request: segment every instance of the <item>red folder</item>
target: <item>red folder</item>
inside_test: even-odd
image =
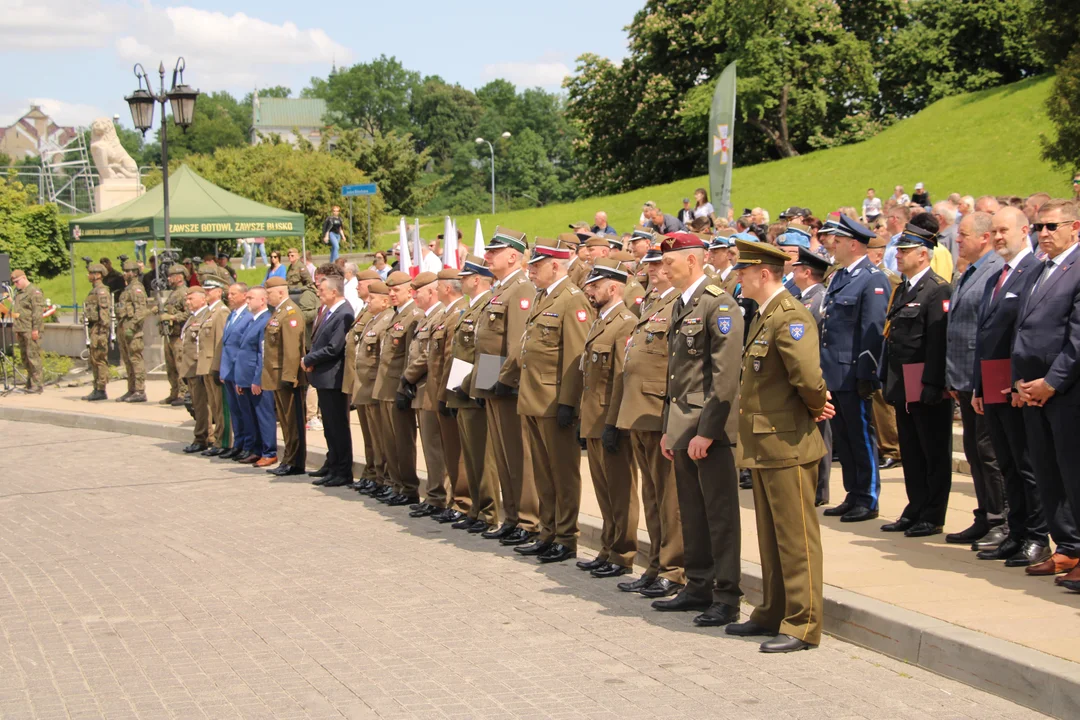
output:
[[[909,404],[919,402],[923,388],[922,378],[924,370],[924,363],[910,363],[902,366],[905,389],[905,402]]]
[[[1009,403],[1009,396],[1002,393],[1012,388],[1011,362],[1009,358],[994,360],[981,360],[982,388],[983,404]]]

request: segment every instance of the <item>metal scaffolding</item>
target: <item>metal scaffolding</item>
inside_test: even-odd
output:
[[[96,212],[95,191],[96,175],[87,145],[85,128],[77,128],[75,136],[62,146],[51,140],[43,144],[40,155],[42,161],[43,193],[48,202],[53,202],[70,213],[80,215]]]

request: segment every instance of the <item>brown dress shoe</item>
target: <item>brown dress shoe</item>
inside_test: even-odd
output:
[[[1035,576],[1057,575],[1073,570],[1080,562],[1077,558],[1072,558],[1055,552],[1048,560],[1025,568],[1026,574]]]
[[[1075,581],[1080,580],[1080,565],[1078,565],[1064,575],[1060,575],[1054,579],[1055,585],[1063,586],[1066,581]]]
[[[279,461],[276,456],[271,457],[265,457],[261,458],[254,463],[255,467],[264,468],[275,464]]]

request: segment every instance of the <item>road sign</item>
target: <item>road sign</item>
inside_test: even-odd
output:
[[[365,184],[358,184],[342,186],[341,193],[343,197],[364,196],[368,196],[377,194],[377,187],[376,183],[369,183]]]

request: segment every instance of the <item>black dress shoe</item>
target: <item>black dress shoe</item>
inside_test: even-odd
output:
[[[1024,567],[1037,564],[1049,560],[1052,554],[1049,547],[1030,540],[1024,542],[1019,550],[1013,555],[1007,558],[1005,562],[1005,567]]]
[[[409,517],[426,517],[432,515],[441,510],[442,509],[426,503],[421,503],[419,507],[409,513]]]
[[[198,443],[192,443],[187,446],[183,448],[183,452],[188,454],[199,453],[203,452],[208,447],[204,444]]]
[[[852,504],[845,501],[834,507],[826,509],[823,513],[824,516],[842,516],[852,510],[854,506]]]
[[[847,523],[871,520],[878,518],[879,514],[878,510],[872,510],[864,506],[855,506],[850,510],[841,516],[840,520]]]
[[[654,583],[656,579],[656,576],[643,575],[634,581],[626,581],[618,583],[617,587],[620,591],[627,592],[638,592],[645,589]]]
[[[514,528],[512,532],[503,538],[499,539],[500,544],[506,546],[518,546],[530,542],[535,538],[536,534],[527,531],[522,528]]]
[[[409,505],[409,510],[414,511],[419,509],[428,504],[425,502],[414,503]]]
[[[256,454],[243,451],[236,455],[231,458],[234,462],[242,463],[250,458]]]
[[[433,516],[433,519],[442,524],[455,523],[465,517],[465,514],[453,508],[447,508],[444,512]]]
[[[209,457],[215,457],[219,455],[224,452],[222,448],[218,447],[209,447],[201,453],[202,456]]]
[[[666,578],[657,578],[650,586],[640,591],[640,594],[649,598],[659,598],[671,596],[681,591],[684,586],[674,582]]]
[[[478,534],[482,536],[492,528],[482,519],[476,519],[471,526],[466,528],[467,532],[471,534]]]
[[[1004,524],[1000,524],[993,527],[981,538],[972,543],[971,548],[974,551],[988,550],[997,547],[1008,538],[1008,532],[1007,528]]]
[[[943,526],[939,525],[934,525],[927,521],[921,521],[908,528],[904,533],[906,537],[926,537],[939,534],[943,531]]]
[[[706,598],[700,599],[691,597],[683,590],[673,597],[668,599],[659,599],[652,602],[651,607],[659,611],[703,611],[709,609],[712,605],[711,600]]]
[[[232,459],[243,453],[243,451],[239,448],[234,447],[230,449],[219,454],[218,457],[221,459]]]
[[[768,636],[773,637],[777,635],[777,632],[771,630],[752,621],[748,621],[743,623],[734,623],[728,624],[725,628],[725,633],[731,635],[744,637],[759,636]]]
[[[990,529],[985,523],[976,522],[961,532],[948,534],[945,539],[948,544],[968,544],[980,539],[988,533]]]
[[[537,556],[545,554],[554,544],[553,541],[544,541],[537,539],[530,543],[517,546],[513,548],[515,552],[525,556]]]
[[[561,562],[576,557],[576,550],[560,543],[555,543],[549,548],[547,552],[537,557],[540,563],[548,563]]]
[[[396,497],[398,494],[391,486],[387,485],[377,492],[373,493],[372,497],[381,502],[386,502],[391,498]]]
[[[329,469],[325,466],[317,470],[308,472],[308,476],[315,478],[321,478],[326,477],[329,473]]]
[[[881,526],[881,530],[885,532],[904,532],[910,528],[915,524],[915,521],[909,518],[901,517],[895,521]]]
[[[367,479],[365,480],[361,480],[358,484],[357,491],[366,494],[371,492],[380,487],[376,481],[371,479]]]
[[[704,612],[693,619],[694,625],[701,627],[714,627],[723,626],[738,620],[740,616],[740,611],[738,607],[729,605],[724,603],[714,603]]]
[[[311,484],[317,486],[322,486],[326,484],[333,477],[329,476],[323,476],[319,477],[316,477],[316,479],[311,481]],[[310,476],[310,473],[307,474]]]
[[[517,528],[512,525],[503,524],[497,528],[490,529],[480,534],[483,539],[495,539],[500,540],[506,537]]]
[[[322,486],[325,487],[340,487],[350,485],[352,482],[352,477],[331,475],[323,479]]]
[[[419,499],[417,495],[405,495],[403,494],[398,496],[398,497],[387,502],[388,506],[394,507],[405,506],[418,501]]]
[[[590,574],[592,577],[600,579],[621,576],[632,572],[632,568],[608,562],[601,566],[591,571]]]
[[[588,561],[580,561],[576,563],[576,566],[583,571],[592,571],[607,563],[606,559],[602,559],[598,557]]]
[[[760,647],[761,652],[768,653],[784,653],[797,651],[811,649],[815,646],[793,637],[786,635],[778,635],[770,640],[763,642]]]
[[[984,560],[1006,560],[1014,555],[1021,550],[1022,546],[1021,542],[1013,538],[1009,537],[995,547],[983,550],[976,554],[977,559]]]
[[[277,476],[281,476],[285,475],[286,471],[291,470],[293,466],[286,464],[281,464],[274,468],[268,469],[265,471],[269,474]]]
[[[286,465],[281,465],[273,471],[273,474],[280,476],[294,476],[305,475],[305,470],[301,467]]]
[[[1061,586],[1071,591],[1076,592],[1080,592],[1080,581],[1068,580],[1064,580],[1061,584]]]
[[[466,516],[450,525],[452,529],[461,529],[468,530],[476,523],[483,523],[483,521]]]
[[[902,464],[900,460],[895,458],[886,458],[881,461],[879,467],[880,470],[887,470],[896,467],[900,466]]]

